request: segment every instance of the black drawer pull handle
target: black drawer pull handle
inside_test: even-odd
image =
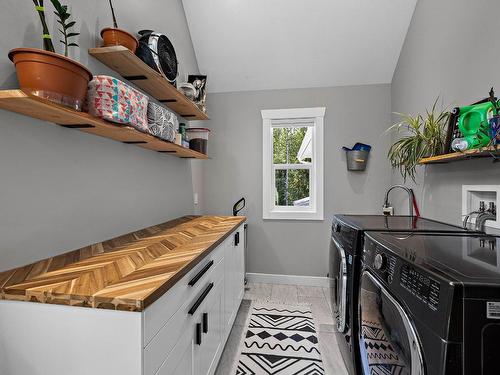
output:
[[[240,240],[240,234],[238,231],[235,235],[234,243],[236,247],[237,245],[238,247]]]
[[[203,327],[203,333],[207,334],[208,332],[208,313],[203,313],[203,321],[202,319]]]
[[[213,287],[214,285],[214,283],[210,283],[203,292],[193,305],[188,312],[189,315],[194,315],[194,314],[198,308],[203,302]]]
[[[196,343],[197,345],[201,345],[202,341],[202,325],[201,323],[197,323],[196,326]]]
[[[207,271],[211,268],[214,263],[214,261],[212,260],[200,270],[189,282],[188,285],[192,287],[193,286],[200,280]]]

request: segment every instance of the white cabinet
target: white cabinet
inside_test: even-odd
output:
[[[182,327],[183,331],[180,337],[175,340],[175,346],[164,361],[156,374],[159,375],[208,375],[214,373],[223,347],[222,313],[223,299],[223,281],[221,278],[216,285],[209,283],[190,308],[196,307],[196,311],[191,315],[185,319],[187,323]],[[196,306],[196,303],[202,299],[201,303]]]
[[[225,245],[224,265],[225,273],[224,284],[224,323],[226,335],[230,331],[235,317],[235,304],[236,286],[234,283],[235,261],[233,241],[232,239]]]
[[[129,375],[213,375],[240,305],[244,288],[244,233],[243,224],[205,257],[160,298],[142,312],[127,312],[13,301],[0,301],[0,375],[67,375],[85,375],[96,372]],[[30,356],[19,357],[20,353],[30,353]],[[57,362],[47,358],[58,358]]]
[[[194,330],[189,330],[183,335],[174,347],[172,351],[157,373],[159,375],[178,375],[182,374],[187,375],[196,375],[194,364],[195,364],[194,358],[195,346],[195,334]]]
[[[230,332],[244,294],[244,279],[245,275],[244,252],[244,229],[242,224],[232,235],[225,248],[224,263],[225,272],[224,286],[225,284],[224,309],[225,333],[227,338]]]
[[[235,277],[236,293],[236,297],[237,309],[243,298],[244,292],[245,266],[245,255],[244,250],[245,238],[245,233],[243,225],[238,229],[235,241]]]
[[[223,291],[223,284],[221,281],[214,291],[212,297],[208,302],[206,306],[200,313],[200,321],[202,330],[199,344],[195,349],[195,362],[197,366],[196,375],[202,375],[213,374],[217,366],[219,356],[223,348],[223,343],[225,339],[223,325],[223,300],[224,296]]]
[[[146,325],[158,327],[163,315],[171,316],[159,331],[153,334],[153,329],[145,329],[154,337],[145,349],[144,375],[213,375],[218,363],[244,294],[244,230],[242,225],[197,266],[196,271],[189,274],[174,287],[180,289],[169,296],[165,295],[152,305],[145,311]],[[187,298],[179,309],[172,315],[169,311],[176,310],[172,306],[180,302],[173,300],[173,296]],[[187,279],[192,280],[200,276],[191,290]]]
[[[159,311],[166,312],[166,306],[174,306],[175,313],[159,331],[155,333],[153,338],[144,349],[144,375],[167,374],[174,366],[180,359],[178,351],[173,347],[181,345],[187,345],[188,341],[196,340],[197,325],[203,323],[201,314],[207,312],[207,306],[221,298],[224,275],[224,261],[222,256],[216,265],[206,268],[213,260],[208,257],[202,263],[203,267],[192,276],[188,273],[188,278],[181,280],[176,286],[183,284],[190,288],[189,283],[196,279],[196,282],[184,300],[160,299],[151,305]],[[218,248],[211,253],[217,259]],[[151,321],[159,321],[154,316],[150,315]],[[217,319],[213,314],[209,314],[209,319]],[[179,308],[175,309],[180,303],[184,304]],[[218,311],[219,320],[222,312]],[[144,320],[147,327],[148,320]],[[175,354],[169,355],[170,351]],[[149,308],[144,311],[147,313]]]

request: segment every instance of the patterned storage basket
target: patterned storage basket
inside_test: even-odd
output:
[[[122,124],[130,125],[143,132],[148,132],[147,119],[147,115],[148,97],[125,83],[113,77],[101,75],[98,75],[89,83],[87,96],[86,109],[89,114],[114,122]]]
[[[175,140],[176,132],[179,125],[177,116],[175,114],[164,107],[152,102],[151,101],[148,105],[147,113],[148,127],[147,131],[151,134],[164,140],[172,142]]]

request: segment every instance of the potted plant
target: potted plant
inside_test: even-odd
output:
[[[416,168],[422,158],[443,154],[445,149],[446,129],[450,113],[444,110],[439,112],[436,108],[438,100],[436,100],[433,105],[431,110],[426,110],[426,116],[419,115],[415,116],[409,114],[399,113],[395,113],[401,117],[401,121],[391,126],[388,131],[396,130],[401,136],[390,148],[388,154],[388,158],[393,168],[398,169],[405,182],[408,177],[415,181]]]
[[[103,38],[103,42],[104,46],[113,46],[120,45],[126,47],[134,53],[136,50],[139,44],[138,40],[131,34],[124,30],[118,28],[118,26],[112,2],[112,0],[109,0],[113,21],[113,27],[108,27],[101,30],[101,37]]]
[[[69,21],[70,15],[66,5],[62,5],[58,0],[50,0],[55,9],[54,13],[57,15],[63,40],[60,40],[64,47],[64,56],[55,52],[54,46],[46,22],[43,0],[33,0],[41,22],[43,31],[43,49],[29,48],[17,48],[10,51],[8,56],[15,65],[20,88],[35,95],[81,110],[86,95],[88,83],[92,78],[92,73],[83,65],[67,57],[69,47],[79,47],[70,39],[80,34],[71,31],[76,21]]]

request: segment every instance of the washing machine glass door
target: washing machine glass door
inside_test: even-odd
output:
[[[418,338],[409,317],[402,307],[369,271],[363,271],[359,299],[359,314],[360,338],[359,342],[363,374],[377,374],[382,373],[408,375],[421,375],[425,374],[421,349]]]
[[[332,284],[331,287],[332,296],[336,319],[337,330],[343,333],[346,331],[347,319],[347,267],[345,250],[336,239],[332,235],[330,246],[330,258],[331,256],[330,265],[331,269],[330,271]]]

